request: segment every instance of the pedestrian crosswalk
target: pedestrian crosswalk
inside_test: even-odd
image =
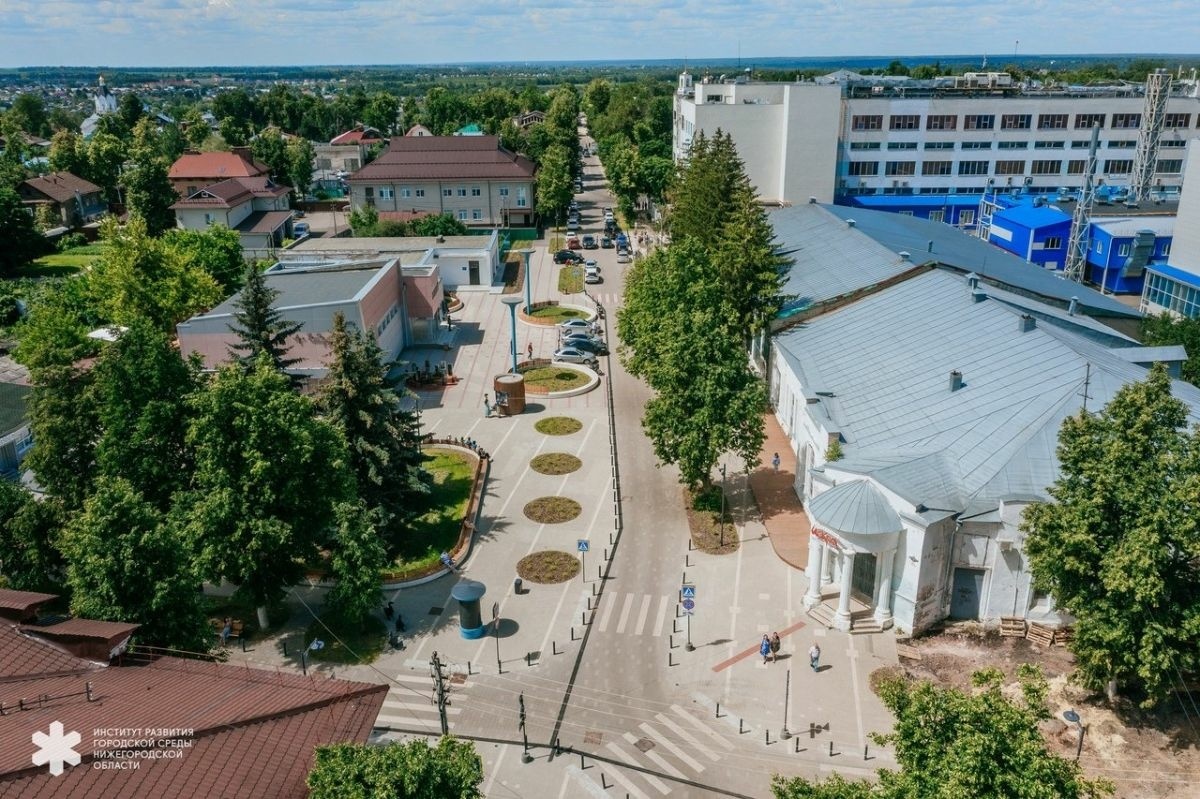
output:
[[[605,593],[601,600],[595,621],[599,632],[606,632],[611,628],[616,634],[643,635],[661,637],[668,626],[668,619],[674,619],[673,596],[623,592]]]
[[[614,308],[622,303],[622,295],[617,292],[591,292],[591,295],[594,300],[607,308]]]
[[[440,718],[436,698],[435,682],[430,674],[417,671],[396,674],[375,723],[376,728],[392,727],[408,729],[426,729],[433,731],[440,731]],[[464,675],[451,672],[444,682],[449,701],[446,710],[449,725],[452,730],[456,719],[462,712],[461,702],[465,699],[467,683]]]
[[[593,795],[599,795],[596,789],[616,787],[635,799],[652,799],[675,792],[686,794],[692,787],[689,782],[701,779],[706,769],[717,764],[735,748],[734,744],[708,726],[693,712],[677,704],[672,704],[662,712],[656,713],[652,721],[642,722],[618,735],[605,734],[603,744],[594,752],[628,767],[624,768],[601,762],[595,769],[572,768],[567,770],[576,787]]]

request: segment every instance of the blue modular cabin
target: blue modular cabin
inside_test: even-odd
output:
[[[993,212],[988,241],[1045,269],[1061,270],[1065,267],[1067,248],[1071,226],[1071,216],[1051,206],[1022,204]]]
[[[1105,290],[1121,294],[1141,294],[1145,283],[1145,271],[1148,266],[1166,264],[1170,254],[1175,217],[1159,215],[1106,218],[1093,218],[1089,238],[1087,279],[1097,285],[1102,285]]]

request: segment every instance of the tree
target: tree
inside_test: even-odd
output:
[[[40,94],[25,92],[15,97],[9,110],[6,115],[11,118],[15,126],[24,131],[37,136],[49,136],[51,132],[44,101]]]
[[[197,106],[191,106],[180,120],[184,128],[184,136],[188,148],[199,151],[212,132],[209,124],[205,121],[201,109]]]
[[[1142,341],[1148,346],[1183,345],[1189,358],[1184,363],[1181,370],[1181,378],[1200,387],[1200,318],[1175,317],[1165,312],[1159,315],[1146,317],[1142,320],[1141,327]]]
[[[64,566],[58,546],[58,537],[65,514],[61,503],[52,497],[38,502],[26,488],[10,480],[0,480],[0,576],[7,587],[18,590],[52,592],[58,589]]]
[[[542,156],[537,183],[538,211],[545,218],[554,219],[569,203],[573,195],[573,185],[571,157],[568,151],[560,145],[555,144],[550,146]]]
[[[270,127],[261,131],[253,140],[251,148],[254,158],[266,165],[272,178],[281,182],[287,182],[291,166],[287,145],[279,129],[274,127]]]
[[[239,234],[221,225],[213,225],[202,231],[189,230],[178,228],[167,231],[162,238],[164,245],[178,256],[186,267],[198,269],[210,275],[225,295],[232,294],[241,284],[247,271]]]
[[[165,516],[122,478],[101,477],[82,510],[63,530],[62,548],[67,561],[68,582],[72,590],[71,609],[76,616],[116,622],[128,622],[140,624],[138,639],[152,645],[206,652],[209,636],[187,541],[169,524]]]
[[[223,366],[206,389],[194,395],[190,403],[192,418],[186,438],[195,462],[190,489],[182,498],[189,539],[195,548],[202,573],[209,579],[231,581],[257,608],[261,627],[269,626],[266,608],[303,576],[305,561],[315,558],[317,542],[325,540],[337,503],[350,499],[352,487],[346,465],[345,444],[335,428],[316,417],[312,400],[293,392],[289,381],[264,352],[247,368]]]
[[[231,117],[225,117],[220,120],[219,131],[221,137],[227,145],[232,147],[245,146],[250,140],[253,134],[253,130],[249,123],[239,121]]]
[[[465,235],[469,232],[467,226],[461,221],[454,218],[448,213],[434,215],[428,215],[412,221],[410,227],[413,235],[422,236],[446,236]],[[379,232],[374,235],[383,235]]]
[[[390,134],[395,130],[399,104],[395,95],[385,90],[372,94],[368,103],[363,111],[362,120],[365,125],[376,128],[386,136]]]
[[[306,139],[295,139],[287,144],[287,181],[293,186],[297,199],[303,199],[308,192],[312,182],[314,160],[316,156],[314,146]]]
[[[119,202],[118,185],[121,181],[121,171],[128,155],[126,145],[120,138],[108,132],[97,131],[87,145],[87,155],[88,169],[84,177],[100,187],[106,200],[111,203]]]
[[[595,78],[585,88],[582,102],[590,120],[601,116],[607,111],[612,92],[612,85],[608,80],[601,78]]]
[[[81,507],[95,477],[95,438],[99,423],[96,409],[89,395],[92,375],[68,365],[38,369],[34,376],[35,384],[29,399],[29,415],[34,444],[25,460],[25,465],[33,471],[40,485],[63,502],[68,511]]]
[[[71,130],[58,130],[52,138],[48,154],[48,165],[52,171],[64,171],[89,180],[91,172],[88,157],[88,145],[79,134]]]
[[[711,139],[698,132],[692,144],[687,168],[682,171],[669,195],[672,207],[666,225],[674,241],[689,237],[709,246],[715,246],[720,240],[722,228],[731,215],[745,171],[731,137],[718,129]]]
[[[402,408],[400,398],[406,392],[400,380],[388,377],[392,365],[382,361],[382,351],[372,335],[347,325],[341,313],[334,316],[330,345],[332,357],[320,397],[320,405],[328,421],[340,431],[348,446],[348,463],[357,487],[357,494],[369,510],[378,514],[378,527],[393,553],[397,550],[415,515],[418,499],[429,493],[429,477],[422,468],[423,460],[415,411]]]
[[[729,216],[722,225],[714,259],[717,277],[725,303],[725,313],[730,329],[741,332],[743,345],[747,347],[753,335],[766,329],[782,308],[785,300],[782,292],[791,260],[779,254],[772,226],[763,207],[758,203],[756,193],[743,173],[737,184]]]
[[[1200,460],[1200,429],[1187,434],[1188,407],[1171,395],[1171,381],[1161,363],[1141,382],[1124,385],[1100,413],[1083,412],[1066,420],[1059,432],[1060,476],[1049,490],[1053,502],[1028,505],[1024,513],[1025,546],[1036,587],[1053,595],[1060,606],[1077,619],[1072,644],[1079,681],[1090,689],[1105,689],[1112,702],[1121,688],[1142,693],[1142,706],[1151,706],[1172,692],[1177,677],[1200,669],[1200,520],[1195,511]]]
[[[374,236],[379,223],[379,215],[377,210],[373,205],[352,209],[348,220],[355,237],[370,237]]]
[[[135,146],[131,148],[128,167],[122,179],[126,189],[126,204],[131,214],[139,216],[145,220],[147,230],[151,236],[158,236],[176,226],[176,219],[171,207],[179,198],[169,179],[170,162],[160,152],[149,119],[143,119],[135,132]]]
[[[41,283],[33,295],[27,298],[28,310],[18,327],[18,347],[15,356],[18,361],[33,371],[52,366],[68,366],[94,351],[98,343],[86,335],[99,324],[99,318],[95,311],[89,276],[84,274],[58,281]]]
[[[478,788],[483,779],[482,762],[472,743],[445,736],[433,748],[422,739],[379,746],[344,744],[317,747],[314,767],[307,780],[312,799],[373,799],[380,797],[403,799],[477,799],[483,795]]]
[[[838,777],[816,785],[802,778],[774,777],[771,790],[775,799],[890,799],[971,797],[975,799],[1100,799],[1111,794],[1112,786],[1101,780],[1085,780],[1078,764],[1048,752],[1037,724],[1050,717],[1046,706],[1047,684],[1038,667],[1024,664],[1019,669],[1020,700],[1009,699],[1002,691],[1003,673],[993,668],[973,674],[974,692],[966,693],[925,682],[913,683],[901,678],[884,679],[879,688],[880,698],[897,719],[892,733],[872,736],[878,744],[893,744],[899,771],[878,770],[878,783],[850,782]]]
[[[380,591],[380,572],[390,561],[375,523],[378,514],[374,514],[361,503],[347,503],[340,503],[336,510],[336,532],[332,546],[331,573],[336,582],[326,597],[327,606],[339,622],[353,629],[362,629],[371,613],[379,607]]]
[[[302,329],[302,324],[286,321],[273,305],[279,291],[267,285],[265,274],[254,264],[247,267],[244,287],[234,303],[235,311],[234,315],[235,323],[229,327],[239,338],[239,343],[230,345],[230,351],[247,369],[257,362],[260,355],[265,354],[275,369],[281,372],[299,360],[286,358],[289,347],[287,339]]]
[[[117,115],[128,130],[132,131],[139,122],[146,117],[142,101],[135,92],[128,92],[119,96],[117,104]]]
[[[0,187],[0,241],[4,242],[0,249],[0,277],[8,276],[20,268],[49,251],[50,248],[45,239],[37,230],[34,217],[25,209],[16,191],[6,187]]]

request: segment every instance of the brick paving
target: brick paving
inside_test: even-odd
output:
[[[750,475],[749,482],[771,542],[778,557],[796,569],[804,569],[807,563],[810,522],[792,485],[796,476],[797,463],[788,437],[772,413],[765,414],[766,437],[757,468]],[[771,464],[774,453],[779,453],[780,465],[777,473]]]

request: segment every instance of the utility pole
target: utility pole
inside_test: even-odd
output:
[[[720,470],[722,476],[721,493],[720,540],[720,547],[724,547],[725,520],[726,502],[726,472],[727,468],[726,464],[722,463]]]
[[[448,723],[446,707],[449,703],[447,699],[442,666],[437,652],[433,651],[431,662],[432,675],[435,681],[436,699],[439,712],[442,734],[447,736],[448,732]]]
[[[526,764],[530,763],[533,759],[529,752],[526,724],[526,713],[523,692],[519,696],[519,729],[522,735],[523,741],[523,747],[522,762]]]

